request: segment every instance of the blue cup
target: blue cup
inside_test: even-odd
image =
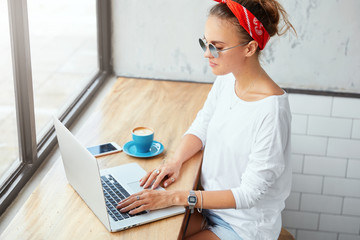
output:
[[[137,127],[132,130],[132,138],[135,144],[136,150],[137,152],[141,153],[145,153],[149,152],[153,142],[154,138],[154,131],[152,128],[146,127]]]

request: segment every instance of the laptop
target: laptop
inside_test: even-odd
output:
[[[83,146],[79,142],[73,135],[58,119],[54,117],[54,122],[60,150],[67,179],[70,184],[97,217],[110,232],[115,232],[183,213],[185,212],[184,206],[175,206],[168,208],[140,213],[136,215],[130,215],[127,213],[122,213],[115,208],[119,201],[133,194],[144,190],[139,185],[139,180],[147,173],[138,164],[134,163],[127,164],[112,168],[104,169],[100,171],[95,157]],[[160,186],[157,190],[164,191]]]

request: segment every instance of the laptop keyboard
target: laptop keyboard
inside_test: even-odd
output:
[[[125,219],[146,213],[148,212],[144,211],[135,215],[131,215],[127,213],[123,213],[119,211],[116,207],[118,203],[119,202],[124,199],[130,196],[130,194],[111,176],[113,175],[109,175],[105,176],[101,176],[101,180],[103,188],[108,214],[116,221],[124,220]]]

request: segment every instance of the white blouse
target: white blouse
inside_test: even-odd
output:
[[[236,201],[236,209],[217,209],[212,211],[229,223],[233,228],[244,240],[267,239],[277,239],[281,230],[281,212],[284,208],[284,202],[290,193],[291,183],[290,150],[291,115],[287,94],[267,97],[261,100],[253,102],[247,102],[238,98],[235,93],[235,78],[231,73],[217,78],[202,109],[199,113],[189,129],[185,134],[193,134],[201,140],[205,148],[201,174],[201,183],[205,190],[231,190]]]

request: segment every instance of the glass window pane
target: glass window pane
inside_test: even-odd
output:
[[[28,4],[30,43],[34,92],[35,118],[38,141],[47,130],[48,130],[52,115],[56,115],[70,104],[78,94],[90,80],[98,71],[97,46],[96,7],[96,0],[66,0],[58,1],[36,0],[30,0]]]
[[[9,20],[7,0],[0,0],[0,72],[0,142],[0,179],[4,177],[6,172],[13,163],[16,162],[20,163],[18,159],[18,145],[17,128],[15,104],[15,99],[13,75],[12,69],[11,50],[10,39]]]

